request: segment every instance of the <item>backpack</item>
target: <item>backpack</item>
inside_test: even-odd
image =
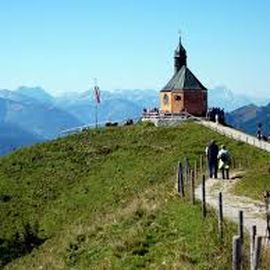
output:
[[[228,153],[224,152],[223,152],[220,157],[221,161],[223,161],[225,163],[229,161],[229,158]]]

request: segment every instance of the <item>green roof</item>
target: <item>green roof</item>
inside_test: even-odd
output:
[[[182,66],[180,70],[174,74],[170,81],[167,84],[161,91],[164,92],[172,91],[177,90],[208,90],[202,84],[188,68],[184,65],[185,66]]]

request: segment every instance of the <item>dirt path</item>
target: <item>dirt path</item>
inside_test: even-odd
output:
[[[219,124],[209,121],[200,120],[195,122],[209,128],[219,133],[235,140],[244,142],[260,149],[270,152],[270,143],[265,141],[259,140],[255,137],[245,133],[239,130]]]
[[[244,225],[247,230],[251,232],[253,224],[257,226],[257,234],[262,236],[266,236],[266,217],[265,206],[263,202],[257,201],[246,197],[233,195],[231,192],[231,189],[235,183],[240,180],[243,173],[240,172],[232,174],[232,180],[210,179],[206,180],[206,202],[210,205],[216,209],[218,208],[218,200],[219,192],[223,192],[223,208],[224,216],[238,224],[239,218],[239,211],[243,209],[244,215]],[[201,200],[202,196],[202,189],[201,184],[195,191],[196,198]]]

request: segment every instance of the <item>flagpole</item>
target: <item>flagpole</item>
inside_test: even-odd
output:
[[[95,107],[95,127],[97,130],[98,126],[98,106],[97,93],[98,84],[97,86],[97,80],[98,79],[94,78],[94,84],[95,100],[95,104],[96,102]]]
[[[96,101],[96,105],[95,116],[95,126],[97,130],[98,127],[98,105]]]

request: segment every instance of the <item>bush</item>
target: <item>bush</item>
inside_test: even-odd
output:
[[[38,236],[39,232],[39,227],[37,223],[34,226],[28,223],[23,226],[23,228],[22,232],[17,232],[9,239],[0,239],[0,267],[2,267],[13,260],[29,253],[35,248],[41,245],[47,239],[43,239]]]

